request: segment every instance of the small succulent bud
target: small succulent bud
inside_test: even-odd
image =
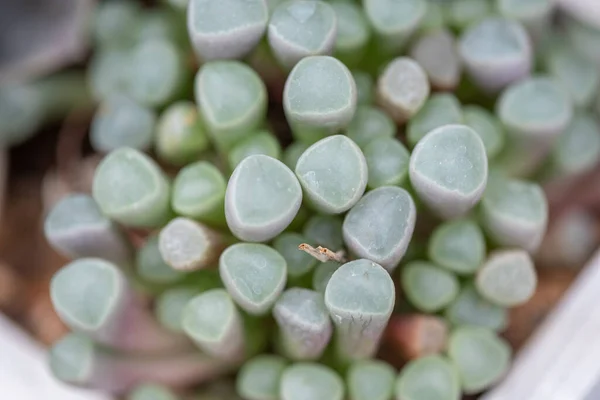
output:
[[[149,150],[154,139],[156,120],[156,116],[153,111],[138,103],[128,97],[120,95],[114,95],[104,100],[95,116],[91,126],[90,140],[93,147],[97,152],[106,153],[122,147],[130,147],[144,151]]]
[[[255,133],[237,143],[231,150],[228,155],[229,168],[233,171],[242,160],[251,155],[262,154],[277,159],[281,159],[281,146],[275,136],[269,131],[264,130]]]
[[[401,283],[404,294],[414,307],[425,312],[436,312],[441,310],[450,304],[457,297],[459,290],[459,283],[457,277],[449,271],[438,267],[430,263],[422,261],[413,261],[403,267],[401,277]]]
[[[262,124],[266,114],[267,98],[267,93],[265,85],[257,73],[248,66],[238,61],[213,61],[203,65],[197,73],[195,83],[195,98],[203,121],[212,140],[220,150],[225,151],[244,138]],[[225,1],[225,3],[238,3],[239,0],[234,1]]]
[[[180,170],[174,181],[171,201],[173,210],[180,215],[213,225],[224,225],[225,221],[224,202],[227,184],[223,175],[215,166],[208,162],[200,161],[188,165]]]
[[[90,60],[88,70],[88,81],[93,98],[98,101],[101,101],[116,95],[126,92],[123,88],[125,87],[128,79],[129,53],[123,48],[112,48],[103,49],[95,53]]]
[[[414,360],[408,363],[401,372],[396,382],[395,389],[395,393],[396,399],[427,400],[434,398],[438,400],[459,400],[461,397],[460,379],[457,367],[449,360],[444,357],[436,355],[431,355]]]
[[[573,106],[567,92],[551,78],[544,76],[534,76],[512,84],[502,93],[497,103],[497,113],[511,140],[507,142],[508,146],[503,155],[503,165],[508,172],[517,175],[528,175],[538,167],[550,150],[552,144],[568,125],[573,115]]]
[[[185,332],[200,348],[203,352],[212,357],[229,362],[237,362],[243,359],[248,351],[244,320],[228,293],[223,289],[213,289],[194,297],[186,306],[183,312],[182,325]]]
[[[394,122],[386,113],[375,107],[368,105],[363,105],[358,108],[354,117],[346,130],[346,135],[356,143],[362,150],[372,141],[379,138],[393,138],[396,133],[396,127]]]
[[[463,107],[464,124],[473,129],[481,138],[485,147],[488,160],[494,159],[500,152],[503,148],[505,143],[505,132],[497,116],[496,116],[480,106],[471,105]]]
[[[296,138],[300,140],[311,144],[333,133],[337,133],[348,126],[355,114],[357,101],[357,91],[353,76],[345,65],[333,57],[323,56],[304,57],[290,73],[285,84],[283,96],[283,104],[286,117]]]
[[[455,0],[447,4],[448,6],[446,10],[447,20],[448,24],[453,27],[462,31],[463,30],[476,23],[485,19],[493,13],[493,9],[492,2],[475,0]]]
[[[510,345],[489,330],[479,327],[462,327],[455,330],[451,335],[448,348],[448,355],[458,370],[463,391],[468,394],[478,393],[496,383],[507,371],[511,355]]]
[[[135,36],[141,12],[140,5],[132,1],[110,1],[101,4],[96,11],[92,25],[93,37],[96,42],[103,47],[122,46],[132,43]]]
[[[551,155],[553,173],[559,176],[570,177],[590,171],[597,165],[600,160],[600,128],[594,117],[586,113],[576,113],[573,118],[565,130],[558,138]]]
[[[562,87],[567,91],[575,105],[579,107],[587,107],[592,104],[595,95],[600,85],[600,72],[598,72],[596,64],[580,53],[575,49],[564,44],[560,44],[550,48],[546,61],[549,74],[558,80]]]
[[[464,125],[445,125],[430,132],[418,142],[411,155],[409,169],[409,174],[411,182],[420,199],[433,211],[440,216],[447,219],[463,216],[478,202],[483,194],[487,184],[488,164],[484,145],[480,137],[470,128]]]
[[[283,373],[287,366],[287,361],[281,357],[270,355],[261,355],[248,360],[243,366],[238,374],[236,381],[236,390],[244,399],[251,400],[279,400],[279,387]]]
[[[496,0],[496,6],[500,14],[507,18],[521,22],[527,29],[531,37],[535,40],[539,40],[541,35],[545,33],[546,24],[548,23],[556,4],[553,0],[545,0],[529,2],[524,2],[512,0]]]
[[[348,371],[347,376],[348,395],[351,400],[387,400],[392,398],[396,371],[388,364],[378,360],[361,360],[351,364]]]
[[[431,235],[428,248],[428,256],[433,262],[458,274],[473,274],[482,264],[486,254],[486,245],[484,236],[482,230],[474,221],[465,219],[446,222],[438,226]]]
[[[432,87],[441,90],[451,90],[457,87],[460,81],[461,75],[461,63],[456,48],[456,41],[454,36],[448,30],[438,30],[430,33],[421,37],[413,46],[410,53],[412,58],[420,64],[426,72]]]
[[[268,39],[273,53],[279,62],[286,68],[291,68],[302,59],[309,56],[326,55],[332,54],[335,44],[337,32],[337,19],[334,9],[327,3],[314,0],[300,0],[296,1],[287,1],[276,7],[269,22],[268,33]]]
[[[407,137],[409,144],[413,147],[429,132],[444,125],[461,124],[464,122],[464,118],[459,100],[453,94],[435,94],[430,97],[419,111],[409,122],[407,128]]]
[[[533,253],[537,250],[546,231],[548,216],[548,206],[546,198],[540,186],[536,183],[500,177],[494,177],[490,182],[481,202],[480,212],[482,225],[485,230],[493,241],[503,246],[516,246]]]
[[[175,165],[184,165],[189,163],[198,159],[201,153],[208,148],[209,141],[196,107],[192,102],[186,101],[181,101],[172,104],[162,113],[157,124],[156,137],[156,150],[159,157],[163,160]]]
[[[497,17],[488,17],[468,27],[461,37],[458,48],[462,60],[469,75],[477,85],[487,91],[496,92],[512,83],[520,80],[530,73],[533,62],[533,52],[529,37],[523,26],[516,21]]]
[[[533,263],[528,253],[522,250],[498,250],[490,255],[487,261],[478,272],[476,278],[475,283],[479,293],[486,299],[495,304],[506,307],[512,307],[526,303],[534,295],[537,284],[537,275],[535,271]]]
[[[417,29],[427,13],[427,3],[422,0],[364,0],[363,5],[366,14],[374,30],[382,42],[383,47],[387,52],[394,53],[398,52]]]
[[[189,5],[187,9],[187,25],[191,43],[198,57],[203,60],[208,61],[218,59],[229,59],[240,58],[246,55],[256,46],[266,30],[269,15],[266,0],[225,0],[216,2],[204,0],[189,0]]]
[[[166,221],[170,215],[170,192],[169,183],[165,175],[158,165],[148,156],[131,148],[124,147],[113,151],[100,163],[96,170],[93,183],[93,195],[94,199],[104,214],[122,224],[137,227],[153,227],[158,226]]]
[[[367,193],[350,211],[345,218],[343,226],[344,241],[351,252],[357,255],[377,262],[389,271],[393,271],[404,255],[412,236],[416,221],[416,207],[409,193],[403,189],[396,187],[384,186]]]
[[[371,32],[368,21],[362,9],[359,5],[339,0],[330,3],[335,13],[337,22],[337,32],[334,50],[334,56],[348,66],[353,66],[358,64],[362,59],[366,51]]]
[[[298,160],[295,171],[299,181],[311,206],[321,212],[329,214],[340,214],[351,208],[360,198],[365,190],[368,178],[367,163],[361,150],[352,140],[342,135],[336,135],[321,140],[307,149]]]
[[[377,101],[386,112],[398,123],[403,123],[410,119],[422,108],[430,93],[430,86],[426,73],[420,65],[415,61],[406,57],[399,57],[390,62],[380,76],[377,82]]]
[[[276,302],[272,312],[279,328],[280,345],[286,357],[298,361],[316,360],[320,358],[330,340],[333,330],[329,314],[321,294],[313,290],[297,288],[292,288],[285,291]]]
[[[397,186],[403,184],[408,176],[408,168],[410,155],[408,151],[400,141],[394,138],[387,138],[383,137],[372,141],[364,148],[364,153],[367,163],[369,176],[368,181],[368,188],[373,189],[384,186]]]
[[[133,250],[123,231],[113,222],[104,216],[92,197],[84,194],[74,194],[64,198],[55,205],[46,218],[44,225],[45,236],[52,247],[67,257],[75,259],[86,257],[96,257],[103,258],[122,266],[127,266],[133,259]]]
[[[222,282],[234,301],[243,309],[250,314],[257,315],[263,315],[270,310],[279,296],[284,290],[287,278],[287,267],[285,259],[274,249],[263,244],[243,243],[238,243],[227,248],[222,254],[219,260],[219,270]]]
[[[475,326],[479,326],[497,331],[501,331],[505,329],[508,324],[508,311],[504,308],[492,303],[481,296],[475,287],[471,282],[464,285],[453,303],[449,305],[444,314],[447,320],[454,326],[468,325]]]
[[[225,212],[228,226],[234,235],[242,240],[257,242],[267,241],[275,237],[287,228],[298,212],[302,201],[302,189],[294,173],[281,162],[265,155],[254,155],[246,158],[236,167],[228,183],[225,200]]]
[[[155,39],[153,40],[146,40],[137,45],[133,50],[127,76],[128,80],[127,90],[131,97],[139,103],[149,107],[162,107],[179,96],[183,89],[183,85],[187,82],[187,73],[183,55],[174,43],[164,39]]]
[[[279,397],[282,400],[299,400],[309,398],[313,400],[340,400],[344,399],[345,389],[343,381],[333,370],[323,365],[306,362],[294,364],[286,368],[283,373],[281,379]],[[310,387],[306,386],[306,382],[311,382]]]

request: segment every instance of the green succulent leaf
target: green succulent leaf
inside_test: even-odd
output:
[[[413,233],[416,221],[416,207],[409,193],[405,190],[398,187],[384,186],[367,193],[350,211],[345,218],[343,226],[343,235],[345,244],[351,252],[357,255],[377,262],[389,271],[393,271],[405,254]]]
[[[228,225],[232,233],[241,240],[259,242],[271,240],[287,228],[297,214],[302,202],[302,189],[294,173],[280,161],[265,155],[253,155],[244,159],[235,169],[228,183],[225,200],[225,213]]]
[[[286,1],[275,8],[270,19],[268,29],[268,38],[271,49],[277,60],[286,68],[291,68],[302,59],[308,56],[327,55],[332,53],[336,42],[337,30],[337,20],[335,11],[330,5],[324,2],[313,0],[297,0],[295,1]]]
[[[246,55],[256,46],[266,30],[269,16],[266,0],[224,0],[216,2],[208,0],[190,0],[187,9],[187,25],[191,43],[198,57],[202,60],[229,59],[240,58]]]
[[[511,355],[511,351],[507,342],[495,335],[495,333],[487,329],[479,327],[465,327],[456,329],[451,336],[448,348],[448,355],[458,370],[463,391],[468,394],[478,393],[488,388],[497,382],[507,372]]]

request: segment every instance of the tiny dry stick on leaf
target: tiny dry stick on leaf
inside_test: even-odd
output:
[[[346,261],[345,252],[341,250],[336,252],[334,252],[330,249],[319,246],[316,248],[305,243],[299,245],[298,249],[307,253],[315,258],[321,262],[335,261],[341,263],[345,263]]]

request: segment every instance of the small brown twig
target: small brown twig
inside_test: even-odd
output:
[[[345,252],[342,250],[335,252],[326,248],[319,246],[315,248],[303,242],[298,248],[300,250],[305,252],[318,260],[322,262],[335,261],[341,263],[346,262]]]

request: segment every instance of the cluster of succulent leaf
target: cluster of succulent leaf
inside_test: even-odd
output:
[[[100,3],[94,28],[97,48],[89,70],[90,87],[99,105],[90,130],[92,148],[105,155],[95,172],[92,194],[75,194],[61,200],[47,216],[44,233],[53,247],[73,260],[52,279],[51,296],[58,315],[74,331],[52,347],[49,360],[56,376],[69,383],[129,394],[132,400],[179,398],[170,389],[205,383],[236,373],[236,383],[207,389],[198,399],[241,397],[250,400],[452,400],[487,389],[501,379],[509,366],[511,347],[498,335],[507,325],[507,309],[529,301],[538,283],[532,259],[546,232],[548,206],[539,179],[567,178],[589,170],[600,157],[600,133],[592,111],[599,82],[597,60],[585,58],[600,41],[600,33],[563,16],[554,24],[554,1],[414,0],[313,1],[309,0],[168,0],[166,5],[146,10],[131,2]],[[399,371],[376,357],[384,335],[407,364]]]

